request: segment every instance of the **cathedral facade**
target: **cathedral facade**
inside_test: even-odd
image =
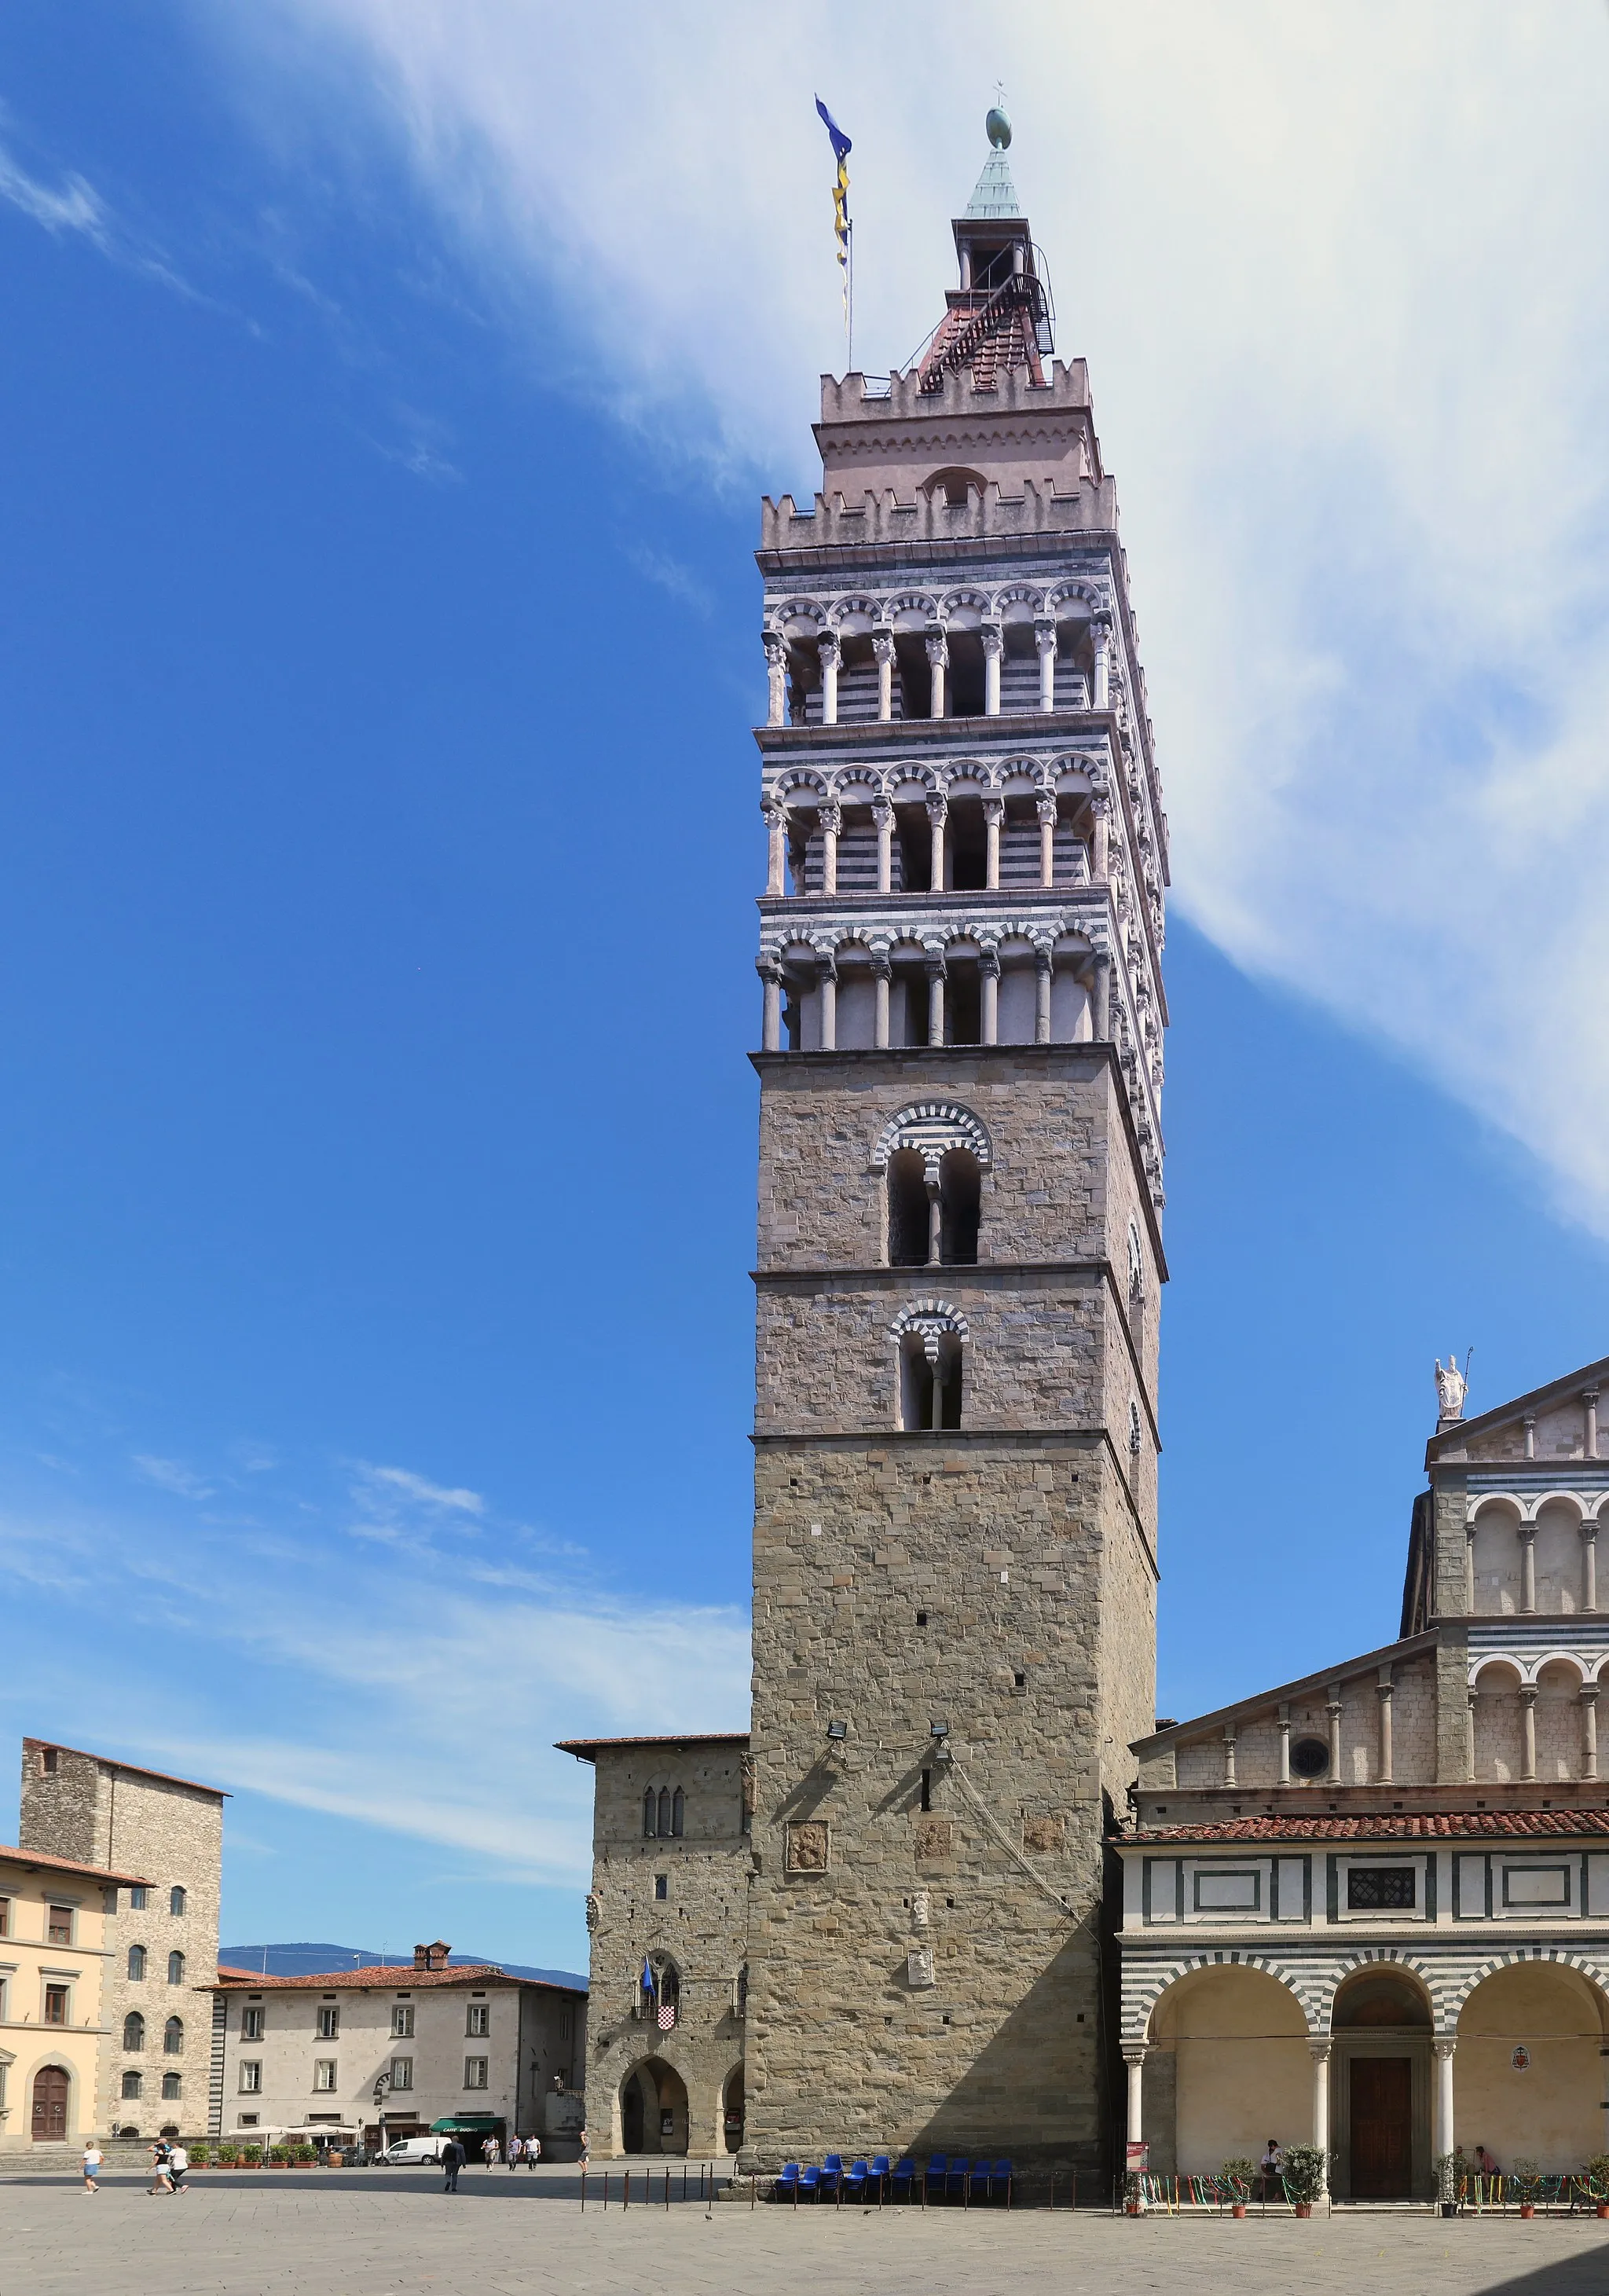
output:
[[[1049,282],[1014,193],[997,114],[991,156],[954,235],[958,277],[923,357],[906,374],[824,380],[816,499],[764,504],[759,554],[769,710],[757,735],[769,868],[760,911],[752,1724],[748,1740],[571,1744],[597,1772],[588,2114],[595,2155],[721,2140],[761,2173],[812,2152],[932,2149],[1096,2169],[1110,2147],[1117,1964],[1107,1918],[1111,1829],[1134,1772],[1129,1744],[1153,1722],[1164,916],[1166,832],[1112,476],[1104,469],[1084,364],[1054,359]]]

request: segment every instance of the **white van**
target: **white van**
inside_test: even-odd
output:
[[[380,2164],[402,2166],[439,2164],[446,2137],[431,2135],[399,2140],[390,2144],[380,2157]]]

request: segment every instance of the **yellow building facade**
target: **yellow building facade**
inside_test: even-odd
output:
[[[73,2146],[94,2131],[100,2057],[110,2038],[103,2015],[109,1914],[115,1911],[119,1889],[145,1887],[141,1877],[0,1845],[0,2156],[45,2145]]]

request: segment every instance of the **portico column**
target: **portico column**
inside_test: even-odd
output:
[[[835,955],[827,952],[818,957],[820,1031],[820,1047],[824,1052],[835,1050],[836,994],[837,981]]]
[[[1147,2050],[1145,2045],[1125,2045],[1122,2052],[1128,2072],[1127,2140],[1132,2144],[1144,2142],[1143,2121],[1143,2067]]]
[[[930,1430],[939,1432],[942,1428],[942,1409],[943,1382],[940,1376],[940,1345],[937,1335],[932,1335],[924,1341],[924,1351],[932,1374]]]
[[[986,890],[996,891],[999,890],[1000,852],[1000,836],[1005,810],[1004,800],[998,798],[986,798],[983,801],[987,843],[986,862]]]
[[[1538,1688],[1533,1685],[1522,1685],[1519,1691],[1523,1719],[1523,1782],[1534,1782],[1536,1775],[1536,1739],[1535,1713]]]
[[[1598,1456],[1597,1408],[1600,1390],[1595,1387],[1583,1391],[1582,1398],[1585,1413],[1585,1457],[1589,1460],[1597,1460]]]
[[[1467,1775],[1473,1782],[1476,1776],[1476,1712],[1478,1690],[1471,1686],[1467,1695]]]
[[[1313,2064],[1312,2145],[1327,2156],[1329,2150],[1329,2070],[1333,2044],[1328,2039],[1310,2040],[1309,2046]],[[1328,2187],[1328,2170],[1326,2159],[1325,2181],[1326,2194]]]
[[[1051,1040],[1051,997],[1053,955],[1050,947],[1040,945],[1035,948],[1036,985],[1035,1044],[1048,1044]]]
[[[1112,964],[1108,955],[1097,952],[1094,964],[1094,986],[1092,1020],[1094,1039],[1098,1042],[1111,1042],[1111,1003]]]
[[[1522,1595],[1521,1609],[1523,1613],[1534,1613],[1536,1607],[1535,1583],[1535,1542],[1537,1524],[1523,1522],[1520,1527],[1522,1547]]]
[[[1278,1784],[1287,1787],[1292,1783],[1290,1765],[1290,1743],[1291,1726],[1289,1703],[1282,1702],[1277,1710],[1278,1751]]]
[[[872,959],[874,989],[874,1049],[888,1049],[890,1039],[890,996],[892,962],[887,953],[874,951]]]
[[[1585,1780],[1596,1782],[1598,1775],[1597,1741],[1596,1712],[1599,1686],[1597,1683],[1582,1684],[1579,1693],[1582,1723],[1582,1774]]]
[[[926,652],[931,671],[931,692],[930,716],[934,718],[942,718],[946,714],[946,673],[948,659],[947,639],[942,630],[928,634],[926,640]]]
[[[1435,2127],[1433,2140],[1433,2156],[1438,2158],[1453,2153],[1456,2148],[1453,2063],[1457,2044],[1456,2038],[1437,2037],[1433,2043],[1436,2059]]]
[[[928,796],[926,806],[931,832],[930,890],[935,892],[945,890],[947,800],[942,792]]]
[[[1042,890],[1053,888],[1055,881],[1055,832],[1057,816],[1057,801],[1054,792],[1045,791],[1037,796],[1036,804],[1040,832],[1040,882]]]
[[[1523,1457],[1531,1461],[1535,1456],[1535,1437],[1536,1419],[1535,1414],[1526,1414],[1523,1419]]]
[[[1097,615],[1091,625],[1094,652],[1094,681],[1093,707],[1099,711],[1110,708],[1110,668],[1111,627],[1109,619]]]
[[[1092,873],[1095,883],[1104,883],[1108,877],[1110,839],[1110,803],[1104,797],[1097,795],[1094,801],[1094,832],[1092,862]]]
[[[878,675],[878,721],[887,723],[891,719],[892,673],[895,656],[894,638],[891,632],[879,631],[873,635],[873,650]]]
[[[987,1046],[997,1045],[998,1007],[998,989],[1000,972],[1000,961],[997,949],[986,945],[981,951],[979,960],[981,1011],[981,1042]]]
[[[1042,712],[1053,710],[1055,707],[1055,676],[1056,658],[1056,632],[1054,621],[1038,621],[1035,625],[1035,640],[1038,654],[1040,675],[1040,690],[1039,707]]]
[[[775,958],[761,959],[758,967],[762,980],[763,996],[762,1047],[765,1052],[777,1052],[781,1046],[781,967]]]
[[[945,1040],[945,993],[946,964],[942,951],[929,951],[925,957],[925,968],[928,985],[928,1043],[930,1046],[942,1046]]]
[[[985,716],[995,717],[1000,713],[1000,666],[1003,652],[1003,632],[998,625],[984,624],[981,631],[985,663]]]
[[[784,724],[785,701],[785,647],[780,636],[767,632],[762,640],[767,666],[768,695],[768,725],[774,727]]]
[[[839,642],[835,633],[824,633],[819,641],[818,652],[822,683],[822,724],[836,725],[838,711],[838,678],[841,657]]]
[[[1331,1684],[1326,1706],[1329,1747],[1329,1774],[1333,1781],[1340,1781],[1342,1764],[1341,1731],[1342,1710],[1340,1684]]]
[[[1475,1578],[1474,1552],[1476,1527],[1473,1521],[1466,1525],[1465,1581],[1466,1611],[1472,1615],[1475,1612]]]
[[[836,802],[822,803],[818,810],[818,819],[823,839],[823,892],[826,897],[835,896],[837,891],[838,840],[841,824],[841,809]]]
[[[1581,1527],[1583,1552],[1583,1609],[1588,1613],[1596,1613],[1597,1606],[1596,1560],[1597,1522],[1586,1522]]]
[[[1231,1724],[1224,1729],[1224,1786],[1230,1791],[1236,1787],[1236,1737],[1235,1726]]]
[[[940,1263],[942,1253],[942,1208],[939,1164],[936,1160],[924,1166],[924,1181],[928,1198],[929,1226],[927,1264],[935,1267]],[[939,1425],[940,1422],[935,1411],[934,1425]],[[935,1353],[934,1360],[936,1379],[938,1359]]]
[[[872,827],[877,833],[877,890],[881,893],[893,893],[893,808],[885,797],[874,797],[872,800]]]
[[[768,803],[763,809],[768,832],[768,897],[782,897],[785,894],[786,829],[785,810],[782,803]]]
[[[1392,1685],[1391,1666],[1382,1665],[1376,1686],[1378,1707],[1378,1782],[1383,1784],[1393,1783],[1392,1709]]]

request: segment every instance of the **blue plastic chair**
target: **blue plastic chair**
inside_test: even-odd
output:
[[[985,2202],[990,2197],[991,2179],[991,2163],[986,2159],[976,2161],[972,2167],[965,2181],[967,2201]]]
[[[1013,2163],[1008,2158],[994,2161],[991,2177],[990,2198],[1003,2198],[1006,2205],[1010,2206],[1012,2180],[1014,2173]]]
[[[814,2165],[807,2165],[800,2171],[799,2188],[800,2193],[813,2202],[818,2201],[821,2180],[821,2170]]]
[[[869,2172],[867,2161],[860,2158],[844,2171],[845,2195],[852,2201],[863,2200]]]
[[[883,2154],[878,2154],[873,2158],[869,2165],[869,2176],[877,2182],[880,2206],[886,2190],[891,2174],[890,2156]]]
[[[908,2156],[902,2156],[892,2169],[890,2180],[891,2198],[896,2200],[903,2198],[908,2202],[919,2172],[913,2159]]]
[[[777,2177],[773,2191],[773,2198],[779,2202],[792,2198],[796,2201],[800,2177],[799,2165],[794,2162],[786,2162]]]
[[[923,2175],[923,2185],[924,2198],[942,2199],[948,2169],[948,2156],[940,2153],[930,2156]]]
[[[944,2182],[944,2191],[946,2198],[955,2195],[965,2199],[972,2164],[967,2158],[956,2157],[950,2161]]]
[[[821,2190],[831,2192],[836,2199],[843,2177],[844,2168],[841,2155],[832,2153],[825,2157],[821,2172]]]

